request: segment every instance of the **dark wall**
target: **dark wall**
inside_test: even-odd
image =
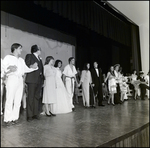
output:
[[[75,37],[76,41],[76,66],[82,69],[85,62],[90,62],[92,68],[94,60],[98,62],[104,73],[106,73],[109,67],[117,63],[121,64],[124,72],[126,73],[131,71],[131,66],[130,61],[132,54],[131,48],[132,44],[129,39],[130,37],[130,28],[129,30],[130,25],[125,22],[119,21],[119,19],[113,18],[107,13],[106,14],[105,10],[100,8],[94,4],[90,5],[91,2],[86,3],[84,2],[79,3],[74,1],[70,1],[54,2],[50,1],[50,7],[45,7],[46,5],[42,7],[40,6],[47,3],[44,1],[39,1],[41,5],[37,5],[32,1],[1,1],[1,10],[18,16],[33,22],[46,26],[50,28],[55,29],[65,34],[71,35],[71,36]],[[80,8],[76,10],[83,10],[81,16],[79,11],[76,12],[75,8]],[[99,26],[97,23],[97,19],[96,16],[99,16],[98,23],[99,21]],[[90,9],[87,11],[85,5]],[[119,22],[115,26],[115,21]],[[69,40],[68,39],[68,43],[73,41]],[[89,12],[85,15],[85,11]],[[74,2],[77,5],[73,6]],[[120,28],[126,28],[126,31],[123,29]],[[64,5],[57,5],[61,3]],[[134,59],[136,63],[137,59]],[[83,6],[84,10],[83,8],[79,6]],[[59,6],[62,11],[60,11]],[[67,13],[69,11],[72,13]],[[96,13],[98,15],[93,15]],[[70,8],[74,8],[71,10]],[[120,27],[117,25],[121,25]],[[81,19],[84,18],[84,20]],[[103,23],[102,21],[103,18]],[[100,29],[99,27],[100,24]]]

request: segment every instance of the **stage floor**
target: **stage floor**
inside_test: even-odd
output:
[[[98,105],[95,109],[93,108],[84,108],[82,104],[82,98],[80,98],[80,103],[75,105],[76,109],[75,112],[64,114],[57,115],[56,117],[48,117],[44,115],[40,115],[40,120],[34,120],[30,122],[26,122],[26,111],[23,111],[20,116],[19,123],[15,125],[12,125],[8,127],[4,126],[3,117],[1,115],[1,147],[96,147],[101,145],[106,142],[116,138],[136,129],[140,127],[149,122],[149,99],[142,100],[138,99],[136,101],[130,98],[122,104],[114,105],[116,106],[107,105],[107,101],[103,101],[105,105],[104,107]]]

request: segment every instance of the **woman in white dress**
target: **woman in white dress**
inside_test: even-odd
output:
[[[116,86],[117,88],[115,77],[114,71],[114,67],[112,66],[111,65],[110,70],[107,74],[107,76],[105,80],[105,84],[108,79],[108,89],[110,94],[108,100],[108,106],[110,103],[110,99],[112,102],[113,107],[115,105],[114,102],[114,94],[118,92],[117,91]]]
[[[57,84],[56,93],[57,97],[56,98],[56,102],[58,103],[54,104],[54,111],[52,111],[56,114],[60,114],[72,112],[72,107],[69,101],[70,101],[68,97],[67,99],[67,93],[66,89],[62,80],[62,73],[60,69],[62,65],[62,61],[60,60],[56,60],[54,67],[56,67],[56,86]]]
[[[46,110],[45,114],[49,117],[52,115],[53,116],[57,116],[51,112],[53,112],[53,106],[56,102],[56,86],[57,88],[56,83],[56,70],[54,66],[54,58],[51,56],[47,56],[49,57],[46,57],[44,68],[44,74],[45,78],[43,92],[43,98],[42,103],[46,104],[45,105]]]
[[[81,77],[79,85],[83,84],[82,85],[82,91],[83,105],[86,107],[90,107],[90,88],[89,90],[90,86],[91,84],[92,86],[92,81],[91,72],[89,71],[90,65],[91,64],[87,63],[84,65],[83,71],[82,69]]]
[[[133,96],[136,101],[137,95],[138,97],[139,85],[139,81],[137,81],[137,74],[136,70],[133,70],[133,73],[131,75],[131,83],[134,87],[134,91]]]

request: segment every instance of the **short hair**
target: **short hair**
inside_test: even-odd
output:
[[[16,49],[21,46],[22,49],[22,45],[18,43],[13,43],[11,46],[11,52],[13,53],[15,50]]]
[[[34,46],[31,46],[31,52],[32,54],[38,51],[39,50],[41,49],[36,45],[32,45]]]
[[[54,66],[54,67],[58,67],[58,63],[61,63],[62,65],[62,61],[60,60],[56,60]]]
[[[69,64],[71,61],[71,60],[76,59],[74,57],[70,57],[68,60]]]
[[[132,71],[132,75],[133,74],[135,70],[137,74],[137,70],[135,69],[133,69]]]
[[[55,59],[51,56],[47,56],[45,60],[45,65],[47,65],[53,58],[53,60]]]

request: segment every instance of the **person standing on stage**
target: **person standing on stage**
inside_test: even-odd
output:
[[[148,86],[149,86],[149,70],[147,74],[145,77],[145,81]],[[149,91],[148,88],[146,93],[147,93],[148,100],[149,98]]]
[[[74,67],[75,61],[74,57],[70,57],[68,60],[69,64],[65,66],[63,73],[63,81],[65,85],[67,92],[68,97],[70,101],[71,107],[72,105],[72,108],[73,112],[75,108],[73,104],[74,87],[75,86],[74,83],[77,83],[78,86],[77,79],[76,81],[76,76],[77,72],[75,66]]]
[[[13,43],[15,44],[12,44],[11,49],[12,54],[5,56],[5,58],[3,60],[3,64],[6,74],[7,78],[6,85],[6,98],[4,116],[4,123],[5,121],[6,125],[10,125],[12,123],[14,124],[18,122],[19,114],[23,92],[23,75],[26,73],[28,73],[39,70],[36,63],[33,63],[32,68],[28,68],[26,64],[25,63],[24,58],[23,60],[20,56],[22,51],[22,45],[17,43]]]
[[[27,117],[27,121],[32,121],[32,119],[39,119],[39,101],[42,96],[41,97],[42,92],[42,88],[44,80],[43,69],[43,65],[42,61],[40,57],[41,51],[40,47],[36,46],[38,45],[33,45],[31,48],[31,54],[27,54],[25,58],[25,61],[28,67],[33,67],[31,66],[35,63],[37,63],[39,69],[38,70],[33,72],[26,75],[25,83],[27,84],[27,92],[28,90],[26,105]]]
[[[115,67],[111,66],[108,73],[107,74],[107,78],[106,76],[105,83],[108,79],[108,85],[109,95],[110,93],[108,100],[108,106],[110,103],[110,99],[113,106],[115,105],[114,102],[114,95],[117,91],[116,90],[116,83],[114,71],[114,68]]]
[[[57,98],[56,90],[57,86],[56,81],[56,68],[54,66],[54,58],[51,56],[47,56],[45,61],[44,70],[44,75],[45,79],[44,83],[43,96],[42,103],[44,103],[45,104],[46,112],[45,111],[46,116],[50,117],[51,116],[57,116],[54,113],[54,103],[55,105],[57,100],[56,96]]]
[[[92,79],[94,86],[94,92],[98,100],[98,106],[106,106],[102,104],[103,98],[102,84],[103,85],[104,85],[103,74],[102,76],[102,71],[99,67],[98,69],[98,64],[99,63],[95,62],[93,64],[94,67],[91,71]]]
[[[56,87],[57,85],[56,92],[56,98],[55,96],[56,102],[53,107],[54,107],[54,113],[59,114],[68,113],[72,112],[72,107],[69,101],[70,101],[67,95],[67,93],[66,89],[62,80],[62,72],[60,68],[62,67],[62,61],[60,60],[56,60],[54,67],[56,68]]]
[[[120,87],[119,83],[121,82],[119,70],[120,66],[120,64],[116,64],[115,66],[114,64],[114,71],[116,82],[117,88],[116,86],[117,91],[118,92],[114,94],[114,103],[117,104],[121,104],[122,102],[120,99],[121,95],[120,92],[121,94]]]
[[[92,82],[91,72],[89,71],[90,65],[89,63],[85,63],[84,67],[81,74],[80,85],[82,84],[82,92],[83,104],[86,108],[90,107],[90,85],[93,85]]]
[[[140,92],[140,94],[141,100],[145,100],[146,89],[148,89],[149,91],[150,88],[146,83],[144,76],[144,72],[142,71],[139,72],[139,77],[138,75],[137,80],[141,81],[140,82],[139,86],[141,94]]]

